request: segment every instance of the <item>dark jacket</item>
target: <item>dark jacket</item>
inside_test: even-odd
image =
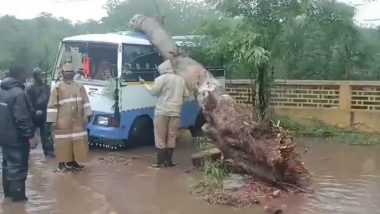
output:
[[[32,107],[24,90],[25,88],[23,84],[19,81],[10,77],[3,80],[0,85],[0,146],[17,146],[24,143],[28,143],[28,139],[32,138],[34,135],[34,128],[32,120]]]
[[[47,107],[50,95],[50,88],[48,85],[44,84],[40,85],[35,84],[33,85],[27,89],[27,93],[32,104],[34,111],[42,111],[42,114],[38,115],[39,114],[34,114],[33,117],[34,122],[38,124],[38,123],[42,123],[46,122],[46,115]]]

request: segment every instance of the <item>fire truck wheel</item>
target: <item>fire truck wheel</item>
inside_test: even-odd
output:
[[[135,120],[130,130],[128,143],[136,146],[145,145],[154,145],[154,130],[153,123],[152,119],[148,116],[142,116],[135,119]]]
[[[195,121],[195,124],[189,128],[190,131],[193,137],[199,137],[204,135],[204,134],[201,128],[206,122],[205,118],[202,112],[199,112]]]

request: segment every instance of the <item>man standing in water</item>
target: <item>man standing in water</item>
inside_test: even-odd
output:
[[[4,79],[1,83],[0,88],[0,144],[2,151],[3,162],[2,163],[2,178],[4,193],[5,197],[10,197],[14,201],[23,201],[27,200],[25,193],[25,183],[28,171],[28,163],[30,148],[29,140],[34,136],[34,129],[32,119],[33,110],[24,91],[25,87],[24,84],[26,80],[26,70],[22,67],[14,67],[10,69],[9,77]]]
[[[42,78],[41,74],[41,70],[35,69],[33,72],[33,76],[34,82],[32,86],[27,90],[27,92],[32,103],[33,107],[35,111],[34,122],[37,129],[39,127],[43,151],[46,157],[54,157],[54,152],[53,143],[50,134],[50,127],[46,121],[46,117],[47,113],[46,110],[50,95],[50,88],[48,85],[44,84]]]
[[[91,111],[89,100],[84,87],[80,84],[73,81],[75,74],[72,64],[64,64],[62,71],[62,80],[55,85],[52,90],[48,105],[47,114],[47,122],[53,124],[55,135],[54,143],[56,156],[59,163],[57,171],[65,173],[71,169],[75,169],[79,170],[85,167],[76,161],[85,161],[89,150],[86,127]]]
[[[146,84],[144,80],[140,78],[140,80],[153,96],[157,96],[157,103],[155,109],[154,127],[155,139],[155,144],[158,150],[157,153],[157,163],[150,165],[155,168],[172,167],[176,165],[172,160],[174,149],[176,145],[176,138],[180,127],[181,119],[181,112],[184,100],[184,98],[190,95],[183,78],[175,74],[171,63],[168,59],[158,67],[161,76],[156,78],[152,87]]]

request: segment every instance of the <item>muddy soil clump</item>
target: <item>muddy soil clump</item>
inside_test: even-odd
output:
[[[219,188],[214,188],[206,187],[201,184],[197,185],[194,191],[197,196],[210,204],[219,205],[230,206],[239,208],[257,205],[261,205],[270,213],[283,213],[286,209],[286,205],[279,204],[277,200],[290,195],[302,193],[301,191],[295,188],[281,189],[254,177],[246,175],[232,174],[223,181],[223,187]]]
[[[256,114],[251,109],[236,103],[232,97],[209,93],[208,97],[203,109],[207,121],[202,130],[214,141],[217,148],[221,150],[225,158],[231,158],[236,169],[249,174],[254,175],[258,178],[266,182],[282,186],[285,189],[288,184],[307,189],[311,189],[311,175],[304,165],[299,154],[295,152],[296,145],[293,141],[292,135],[281,127],[279,122],[277,125],[272,122],[257,122]]]

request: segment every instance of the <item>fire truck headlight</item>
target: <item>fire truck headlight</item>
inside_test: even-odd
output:
[[[102,116],[98,116],[96,121],[95,124],[97,125],[104,126],[108,126],[109,124],[109,117]]]

